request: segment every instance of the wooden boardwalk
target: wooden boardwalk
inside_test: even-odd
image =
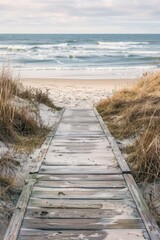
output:
[[[159,239],[159,230],[154,220],[148,211],[143,199],[140,194],[128,167],[108,129],[104,128],[104,123],[98,114],[95,109],[81,110],[82,109],[72,110],[64,110],[64,112],[56,132],[51,132],[46,141],[43,153],[41,157],[42,162],[37,168],[33,170],[29,182],[25,186],[5,237],[5,240],[42,240],[46,239],[67,240],[130,240]]]

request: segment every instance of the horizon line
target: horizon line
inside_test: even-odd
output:
[[[42,34],[46,35],[44,34],[50,35],[54,35],[52,34],[59,35],[61,34],[66,35],[80,35],[78,34],[85,35],[95,35],[93,34],[101,35],[105,35],[103,34],[110,35],[117,35],[121,34],[122,35],[127,35],[125,34],[130,35],[135,35],[133,34],[140,35],[144,35],[144,34],[146,35],[153,34],[151,35],[155,34],[160,35],[160,33],[30,33],[32,32],[28,33],[30,32],[26,33],[28,32],[24,33],[22,33],[18,32],[20,33],[16,32],[18,33],[15,32],[11,33],[13,32],[9,33],[1,33],[0,31],[0,34],[30,34],[37,35]]]

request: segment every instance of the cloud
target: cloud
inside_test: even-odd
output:
[[[113,32],[125,30],[130,32],[134,31],[137,32],[141,31],[145,32],[160,31],[158,25],[160,21],[160,7],[159,0],[143,0],[139,1],[135,0],[88,0],[33,0],[4,0],[0,0],[0,13],[1,19],[0,26],[1,32],[16,32],[20,31],[25,32],[47,32],[45,31],[54,32],[100,32]],[[136,23],[139,22],[139,25]]]

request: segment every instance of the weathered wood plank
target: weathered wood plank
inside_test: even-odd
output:
[[[76,218],[70,219],[59,219],[48,219],[42,218],[44,219],[38,218],[27,218],[25,217],[23,221],[22,228],[34,229],[53,230],[93,230],[114,229],[142,229],[144,228],[144,224],[143,224],[141,219],[115,219],[117,218],[109,219],[105,218],[95,219],[74,219]]]
[[[80,141],[78,140],[83,139],[85,142],[85,139],[91,141],[91,140],[95,141],[96,139],[96,142],[99,137],[99,139],[103,139],[107,136],[105,134],[103,135],[92,135],[86,134],[88,135],[76,135],[78,136],[74,135],[67,135],[66,134],[65,139],[63,135],[57,135],[53,138],[56,140],[60,140],[61,142],[61,140],[65,141],[63,140],[68,141],[69,139],[69,141],[71,140]]]
[[[61,145],[63,144],[56,146],[58,145],[52,143],[52,145],[50,149],[51,153],[54,150],[69,150],[73,151],[74,149],[74,152],[76,147],[76,151],[79,150],[85,150],[83,151],[88,150],[86,151],[90,150],[93,151],[97,150],[101,151],[105,151],[105,153],[113,152],[112,151],[112,150],[110,146],[108,145],[107,147],[107,144],[103,145],[100,143],[95,143],[89,144],[89,142],[86,146],[86,143],[81,144],[77,143],[79,144],[74,143],[76,144],[71,143],[64,145],[65,144]]]
[[[92,219],[97,218],[95,219],[102,218],[107,218],[126,219],[141,219],[140,215],[139,215],[138,211],[134,210],[130,211],[127,212],[124,208],[118,209],[119,208],[111,209],[62,209],[48,208],[28,207],[26,212],[25,217],[35,218],[56,219],[56,218],[61,219],[78,218],[85,219],[87,218]]]
[[[84,123],[79,124],[79,122],[61,122],[59,125],[57,130],[60,131],[72,131],[70,132],[75,131],[102,131],[102,129],[99,123],[97,122],[96,122],[89,124],[84,122]]]
[[[74,157],[76,155],[67,156],[69,155],[65,156],[63,154],[63,157],[59,156],[55,158],[50,156],[50,157],[43,161],[43,165],[46,166],[102,166],[112,168],[118,168],[118,166],[117,162],[113,159],[112,158],[108,159],[98,158],[98,160],[97,162],[97,158],[93,158],[88,156],[88,159],[87,156],[83,157],[82,156],[78,158]]]
[[[109,168],[102,166],[89,166],[91,167],[85,166],[48,166],[42,165],[40,170],[39,173],[46,174],[59,174],[57,175],[64,174],[110,174],[108,175],[115,174],[120,174],[121,172],[121,170],[117,168]]]
[[[55,136],[52,143],[55,144],[55,143],[60,144],[78,144],[82,143],[86,144],[84,143],[90,144],[99,143],[103,144],[106,143],[109,147],[110,145],[106,137],[106,136],[102,137],[93,138],[87,137],[89,138],[84,137],[80,137],[76,139],[71,137],[71,138],[64,139],[62,138],[60,139],[56,137]]]
[[[129,240],[149,240],[149,239],[148,235],[144,229],[111,229],[95,231],[63,231],[65,230],[57,231],[36,230],[28,229],[30,230],[24,229],[22,229],[19,236],[18,240],[46,240],[50,239],[63,240]]]
[[[60,188],[88,188],[90,189],[95,188],[93,189],[97,188],[99,189],[104,188],[108,189],[109,188],[124,188],[126,185],[127,184],[123,181],[70,181],[55,181],[51,180],[53,181],[38,181],[35,186],[38,187],[49,188],[47,187]]]
[[[101,127],[99,123],[96,118],[95,116],[95,120],[97,121],[91,123],[90,125],[87,123],[83,122],[82,121],[80,125],[78,122],[73,122],[67,121],[69,122],[64,122],[62,118],[62,120],[59,126],[61,126],[65,127],[65,125],[68,126],[83,127],[83,126],[86,127],[86,126],[89,127],[91,126],[100,128],[101,130]]]
[[[109,157],[115,158],[115,157],[112,151],[108,150],[108,152],[106,149],[106,152],[103,148],[103,150],[96,149],[92,150],[88,149],[83,149],[85,150],[82,149],[78,150],[80,149],[69,150],[60,148],[60,149],[55,148],[55,149],[49,152],[47,156],[50,155],[56,154],[57,153],[64,154],[68,154],[73,155],[71,154],[81,155],[79,156],[83,155],[87,154],[87,155],[89,154],[93,156],[99,157],[104,156],[102,157],[111,158]]]
[[[115,159],[115,157],[113,153],[111,152],[109,152],[108,156],[107,154],[107,150],[105,154],[105,152],[101,152],[93,151],[94,152],[88,151],[83,151],[85,152],[81,151],[77,152],[75,150],[71,152],[64,151],[64,152],[62,151],[48,152],[46,156],[46,158],[51,157],[60,157],[64,158],[63,157],[75,155],[75,156],[77,159],[83,157],[85,157],[85,154],[87,158],[88,154],[91,159],[91,157],[93,158],[97,158],[97,162],[98,162],[98,158],[100,158],[111,159],[109,158]]]
[[[52,175],[48,174],[42,175],[44,174],[38,174],[37,176],[37,180],[44,181],[103,181],[120,181],[124,179],[122,174],[116,175],[102,175],[104,174],[98,175],[67,175]]]
[[[93,141],[91,142],[87,141],[84,139],[85,140],[78,141],[74,142],[76,141],[70,141],[62,142],[54,140],[52,142],[51,149],[55,148],[53,147],[66,148],[71,149],[71,147],[74,147],[78,149],[83,149],[81,148],[89,149],[93,150],[96,146],[96,148],[101,150],[102,149],[111,150],[112,152],[112,150],[108,142],[107,141],[93,142]]]
[[[84,123],[90,123],[88,124],[94,123],[98,123],[98,121],[95,116],[89,116],[83,117],[85,116],[81,117],[83,116],[73,116],[72,118],[65,116],[67,117],[63,117],[62,123],[67,122],[73,123],[74,122],[78,122],[79,124]]]
[[[51,208],[74,209],[108,209],[113,210],[117,209],[121,212],[122,211],[126,211],[126,213],[130,215],[131,213],[132,212],[136,210],[136,208],[135,204],[132,199],[127,199],[125,198],[121,200],[116,199],[114,200],[98,200],[92,199],[88,200],[72,199],[45,199],[35,198],[31,197],[28,206],[31,207]]]
[[[84,148],[84,150],[82,149],[76,149],[72,147],[72,149],[70,148],[71,149],[63,148],[55,148],[53,151],[53,149],[48,153],[50,154],[55,153],[68,154],[72,154],[81,155],[79,156],[86,154],[92,154],[92,156],[96,155],[98,157],[105,156],[107,159],[107,157],[111,157],[115,158],[115,157],[112,151],[110,150],[104,149],[100,149],[96,148],[92,150],[90,149]]]
[[[43,162],[43,165],[46,166],[84,166],[92,166],[90,165],[97,166],[105,166],[108,168],[118,168],[118,165],[114,158],[110,157],[106,158],[107,157],[98,157],[87,154],[85,155],[79,155],[79,157],[78,158],[77,154],[64,154],[60,153],[58,154],[48,154]]]
[[[115,155],[121,169],[123,173],[130,173],[130,169],[123,156],[119,149],[115,140],[111,134],[109,130],[105,124],[104,123],[101,117],[95,108],[94,107],[95,115],[96,115],[98,120],[99,120],[99,124],[100,123],[102,128],[106,135],[110,144],[111,144],[112,149]]]
[[[88,199],[98,199],[102,200],[113,199],[127,199],[125,198],[131,199],[131,196],[127,188],[115,189],[90,189],[72,188],[68,188],[70,189],[64,188],[50,188],[36,187],[36,185],[32,191],[32,195],[30,196],[43,199]]]
[[[84,123],[89,124],[93,123],[94,124],[98,123],[98,120],[94,117],[82,118],[76,117],[78,118],[71,118],[73,119],[66,117],[64,119],[63,117],[62,123],[69,123],[67,122],[74,123],[80,123],[78,124]]]
[[[78,109],[76,110],[70,109],[66,109],[64,116],[65,117],[71,117],[72,118],[74,116],[79,116],[86,117],[91,116],[95,117],[95,115],[93,109],[91,110],[82,110]]]
[[[73,132],[69,131],[57,131],[56,134],[56,136],[63,136],[65,138],[67,136],[73,136],[71,137],[75,136],[77,137],[82,136],[86,136],[84,137],[89,136],[91,136],[89,137],[94,136],[105,136],[103,132],[104,131],[89,131],[91,132],[87,131],[71,131]]]
[[[147,230],[151,239],[152,240],[160,240],[160,230],[155,220],[151,214],[147,205],[139,190],[133,177],[131,174],[124,174],[124,178],[126,181],[128,187],[136,204],[136,205],[143,220]]]
[[[16,240],[18,236],[19,230],[21,226],[22,222],[25,212],[29,199],[32,189],[35,183],[35,180],[30,180],[27,185],[25,185],[18,201],[16,208],[14,212],[8,228],[4,238],[4,240]]]

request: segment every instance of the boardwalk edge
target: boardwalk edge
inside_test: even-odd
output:
[[[113,149],[113,151],[118,162],[122,171],[123,175],[124,178],[133,198],[139,212],[141,216],[143,221],[151,240],[160,240],[160,230],[154,218],[150,212],[148,207],[133,177],[131,174],[131,171],[118,146],[114,138],[107,127],[102,118],[98,112],[96,108],[94,108],[94,111],[101,125],[101,126],[105,133]]]
[[[62,118],[63,114],[66,109],[64,108],[63,107],[59,114],[59,117],[57,122],[54,126],[53,128],[47,136],[46,139],[42,145],[41,148],[42,149],[39,154],[38,159],[38,163],[36,167],[32,168],[29,174],[29,179],[27,180],[27,184],[25,185],[24,186],[21,193],[15,209],[8,227],[7,231],[5,235],[4,240],[16,240],[18,236],[19,232],[28,203],[32,190],[36,182],[36,177],[35,175],[39,170],[41,166],[43,160],[47,152],[52,140],[53,139],[59,124]]]

